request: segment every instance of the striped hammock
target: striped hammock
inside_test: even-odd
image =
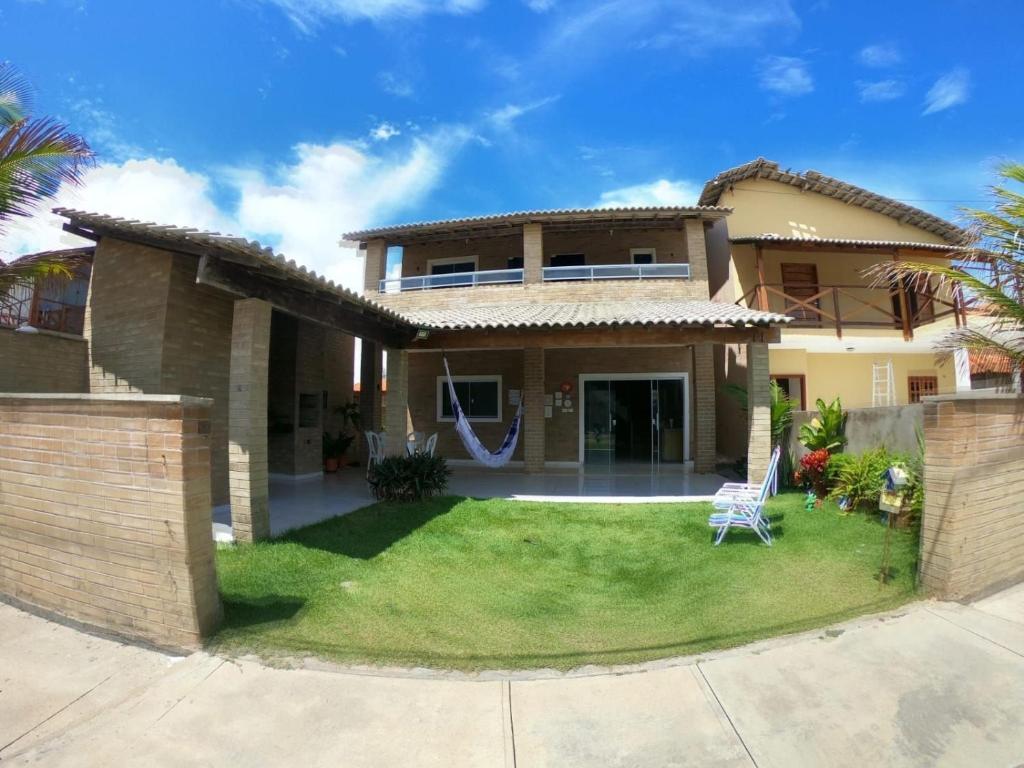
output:
[[[456,431],[469,454],[478,462],[490,468],[498,468],[504,466],[510,461],[517,444],[522,422],[522,403],[521,399],[509,429],[499,449],[493,452],[487,450],[474,432],[459,403],[446,357],[444,363],[454,419]]]

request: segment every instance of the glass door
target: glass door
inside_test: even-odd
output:
[[[653,440],[657,441],[656,465],[682,464],[685,459],[685,436],[684,383],[682,379],[661,379],[652,381],[652,424]]]
[[[615,422],[612,409],[612,389],[610,380],[583,381],[584,393],[584,463],[588,465],[611,467],[614,461],[616,443],[615,434]]]

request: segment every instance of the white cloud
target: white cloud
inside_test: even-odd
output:
[[[270,170],[234,167],[221,171],[222,184],[234,194],[235,204],[227,208],[219,207],[210,176],[185,169],[173,160],[146,159],[100,165],[87,171],[82,188],[62,188],[51,206],[66,206],[131,218],[236,234],[262,240],[293,260],[351,288],[361,287],[362,266],[353,250],[338,248],[340,234],[385,221],[418,202],[438,184],[449,160],[471,136],[466,129],[454,125],[410,142],[399,151],[387,154],[371,154],[355,143],[297,144],[293,160]],[[17,223],[0,240],[0,258],[41,250],[81,244],[80,240],[61,231],[62,218],[43,211],[34,218]]]
[[[967,101],[970,84],[970,78],[968,70],[964,68],[957,68],[942,76],[936,81],[928,92],[925,99],[925,108],[923,114],[926,115],[942,111]]]
[[[519,118],[528,113],[557,101],[561,96],[551,96],[526,104],[509,104],[487,115],[487,120],[500,130],[506,130],[511,128],[513,123]]]
[[[222,214],[212,201],[210,181],[205,175],[188,171],[172,160],[144,159],[98,165],[85,171],[82,187],[62,187],[53,201],[40,208],[37,216],[12,222],[7,233],[0,237],[0,254],[11,255],[84,244],[81,239],[62,231],[61,226],[65,220],[49,212],[49,208],[61,206],[112,214],[123,217],[176,225],[186,225],[206,230],[227,231],[234,227],[231,218]]]
[[[866,66],[878,68],[892,67],[902,62],[902,54],[898,47],[893,43],[879,43],[866,46],[859,52],[858,57],[861,63]]]
[[[370,130],[370,137],[376,141],[387,141],[392,138],[399,136],[402,132],[395,126],[385,120]]]
[[[648,183],[629,186],[603,192],[595,206],[603,208],[638,207],[693,205],[700,195],[701,185],[683,180],[660,179]]]
[[[807,69],[806,62],[801,59],[793,57],[769,56],[762,59],[759,63],[759,81],[763,89],[785,96],[799,96],[809,93],[814,90],[813,80]]]
[[[903,96],[905,92],[905,84],[901,81],[894,79],[888,79],[879,81],[858,81],[857,85],[860,95],[860,100],[865,103],[895,100]]]
[[[539,13],[544,13],[552,9],[555,4],[555,0],[524,0],[525,4],[533,11]]]
[[[394,73],[389,71],[381,71],[377,77],[381,88],[386,92],[392,95],[403,98],[410,98],[414,93],[413,86],[409,80]]]
[[[334,21],[353,22],[362,20],[379,21],[396,17],[413,18],[432,13],[451,14],[463,14],[480,10],[485,0],[262,0],[280,8],[299,29],[306,33],[312,33],[324,22]]]

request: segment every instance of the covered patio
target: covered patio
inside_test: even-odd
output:
[[[655,471],[640,468],[609,470],[602,468],[550,468],[541,473],[526,473],[521,466],[496,470],[458,463],[453,466],[448,493],[455,496],[555,503],[600,503],[613,504],[680,503],[709,500],[727,479],[719,474],[696,474],[680,467],[664,468]],[[374,503],[362,468],[351,467],[332,474],[297,480],[271,478],[269,482],[270,536],[277,536],[287,531],[351,512]],[[233,541],[231,511],[229,503],[213,508],[214,539],[224,542]]]

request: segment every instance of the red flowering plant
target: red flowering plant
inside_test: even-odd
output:
[[[830,458],[829,450],[823,448],[809,453],[800,459],[800,469],[795,472],[794,479],[797,484],[812,488],[818,498],[823,498],[827,495],[826,472]]]

